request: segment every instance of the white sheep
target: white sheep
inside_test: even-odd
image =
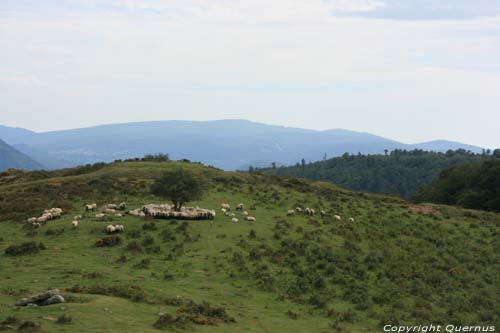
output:
[[[30,217],[32,218],[28,218],[27,221],[27,222],[32,224],[33,223],[37,222],[37,217]]]
[[[341,221],[341,216],[337,215],[334,215],[334,219],[338,221]]]
[[[352,217],[350,217],[348,221],[350,222],[348,223],[354,223],[355,221],[356,220]]]
[[[296,207],[295,209],[297,213],[302,213],[303,211],[304,210],[300,207]]]
[[[125,202],[121,202],[118,207],[120,210],[125,210],[127,208],[127,204]]]
[[[227,209],[225,208],[221,208],[221,212],[224,213],[228,212],[227,211]]]
[[[95,218],[99,220],[104,218],[106,215],[102,213],[98,213],[100,214],[96,214],[95,217]]]
[[[118,213],[114,215],[116,216],[114,217],[119,217],[120,218],[124,216],[120,213]]]
[[[41,224],[37,222],[34,222],[31,224],[34,229],[38,229],[41,225]]]
[[[231,209],[229,204],[227,203],[222,203],[221,206],[222,209],[226,209],[228,211]]]
[[[295,210],[288,210],[287,212],[287,216],[294,216],[295,214]]]
[[[78,226],[79,222],[76,220],[75,220],[71,222],[73,228],[76,229]]]
[[[116,209],[108,208],[103,212],[110,214],[112,214],[116,213]]]
[[[245,211],[243,212],[242,213],[243,216],[247,216],[250,214],[246,211]]]
[[[116,204],[107,204],[107,207],[105,208],[112,209],[116,210],[118,207]]]
[[[87,211],[93,211],[97,209],[97,204],[95,203],[91,203],[93,204],[89,204],[85,205],[86,212]]]
[[[232,220],[230,220],[234,223],[237,223],[238,222],[238,218],[232,218]]]
[[[244,206],[244,204],[243,203],[239,203],[236,207],[236,210],[243,210]]]
[[[245,219],[246,221],[251,222],[255,222],[256,220],[256,218],[252,216],[247,216]]]
[[[322,217],[326,216],[326,212],[324,210],[320,210],[320,216]]]
[[[106,232],[109,234],[114,233],[116,230],[115,226],[111,225],[108,225],[106,228]]]
[[[82,220],[83,219],[82,215],[76,215],[75,217],[74,215],[74,220]]]
[[[231,213],[227,211],[223,213],[225,214],[223,215],[227,216],[231,216]]]
[[[123,232],[124,230],[124,226],[122,225],[115,225],[114,228],[115,226],[115,231],[118,232]]]

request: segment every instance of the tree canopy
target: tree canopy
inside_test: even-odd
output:
[[[354,155],[346,153],[342,156],[308,164],[304,159],[294,166],[285,167],[257,168],[250,168],[250,172],[259,172],[267,174],[307,178],[309,179],[329,181],[337,185],[354,190],[395,195],[408,199],[421,187],[438,178],[440,172],[453,166],[492,160],[500,155],[500,151],[495,150],[492,154],[475,154],[462,149],[450,150],[445,153],[429,152],[417,149],[412,151],[396,150],[379,155],[364,155],[360,154]]]
[[[185,203],[195,200],[201,199],[204,189],[204,182],[199,176],[194,173],[180,167],[179,169],[165,172],[161,177],[155,180],[151,187],[151,193],[156,196],[172,201],[175,210],[179,211]]]

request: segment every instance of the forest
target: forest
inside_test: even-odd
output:
[[[493,151],[485,150],[481,155],[461,149],[457,150],[450,150],[445,153],[431,152],[420,150],[400,150],[386,151],[384,155],[367,155],[359,154],[355,155],[346,153],[342,156],[329,159],[325,157],[322,161],[307,163],[304,159],[293,166],[278,166],[274,163],[268,168],[258,168],[250,167],[248,172],[257,172],[270,175],[290,176],[318,180],[328,181],[348,189],[393,195],[408,199],[421,187],[426,185],[437,179],[442,171],[454,166],[469,164],[478,164],[485,161],[493,160],[500,157],[500,148]]]

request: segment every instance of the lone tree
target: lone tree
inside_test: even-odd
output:
[[[174,210],[179,211],[184,204],[190,201],[200,199],[203,193],[204,187],[203,180],[193,173],[181,168],[174,171],[170,171],[166,172],[152,184],[151,189],[152,194],[172,201],[174,205]]]

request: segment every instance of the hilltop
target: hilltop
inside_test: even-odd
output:
[[[380,332],[381,324],[443,323],[457,325],[500,325],[499,307],[500,214],[436,205],[412,205],[400,199],[345,190],[328,183],[293,178],[229,172],[186,162],[136,162],[91,165],[51,172],[43,171],[27,172],[11,170],[0,174],[0,319],[15,328],[27,320],[41,325],[43,331],[114,332],[161,332],[152,325],[157,321],[159,312],[176,317],[198,303],[196,322],[186,322],[187,328],[178,327],[176,331],[217,332]],[[188,204],[218,211],[214,221],[183,221],[143,219],[127,215],[97,222],[93,212],[84,212],[84,204],[95,202],[100,205],[125,201],[130,209],[162,201],[150,195],[149,186],[163,171],[184,168],[204,178],[210,185],[202,199]],[[57,287],[69,302],[61,306],[9,308],[18,298]],[[50,207],[61,207],[66,214],[37,229],[31,229],[24,221]],[[235,207],[241,201],[257,221],[248,224],[237,211],[238,224],[220,213],[219,206],[226,201]],[[124,224],[118,245],[111,247],[95,247],[96,239],[104,236],[104,229],[108,223]],[[298,206],[327,211],[325,216],[287,216],[287,211]],[[6,248],[34,241],[33,253],[22,256],[12,256],[5,253]],[[73,215],[84,215],[77,229],[70,228]],[[337,213],[342,217],[341,222],[334,218]],[[349,216],[356,222],[348,223]]]
[[[339,156],[345,153],[380,154],[385,150],[404,149],[411,150],[414,146],[368,133],[339,129],[321,131],[263,124],[244,120],[218,120],[216,121],[163,121],[113,124],[82,128],[37,133],[4,127],[0,127],[0,137],[4,135],[6,142],[52,169],[98,162],[111,162],[115,160],[132,158],[157,153],[168,153],[172,159],[188,159],[227,170],[246,170],[250,166],[267,166],[274,162],[280,165],[290,165],[301,159],[308,161],[320,160],[326,153],[329,157]],[[433,142],[417,144],[420,149],[442,151],[459,148],[480,153],[482,148],[450,141]]]

